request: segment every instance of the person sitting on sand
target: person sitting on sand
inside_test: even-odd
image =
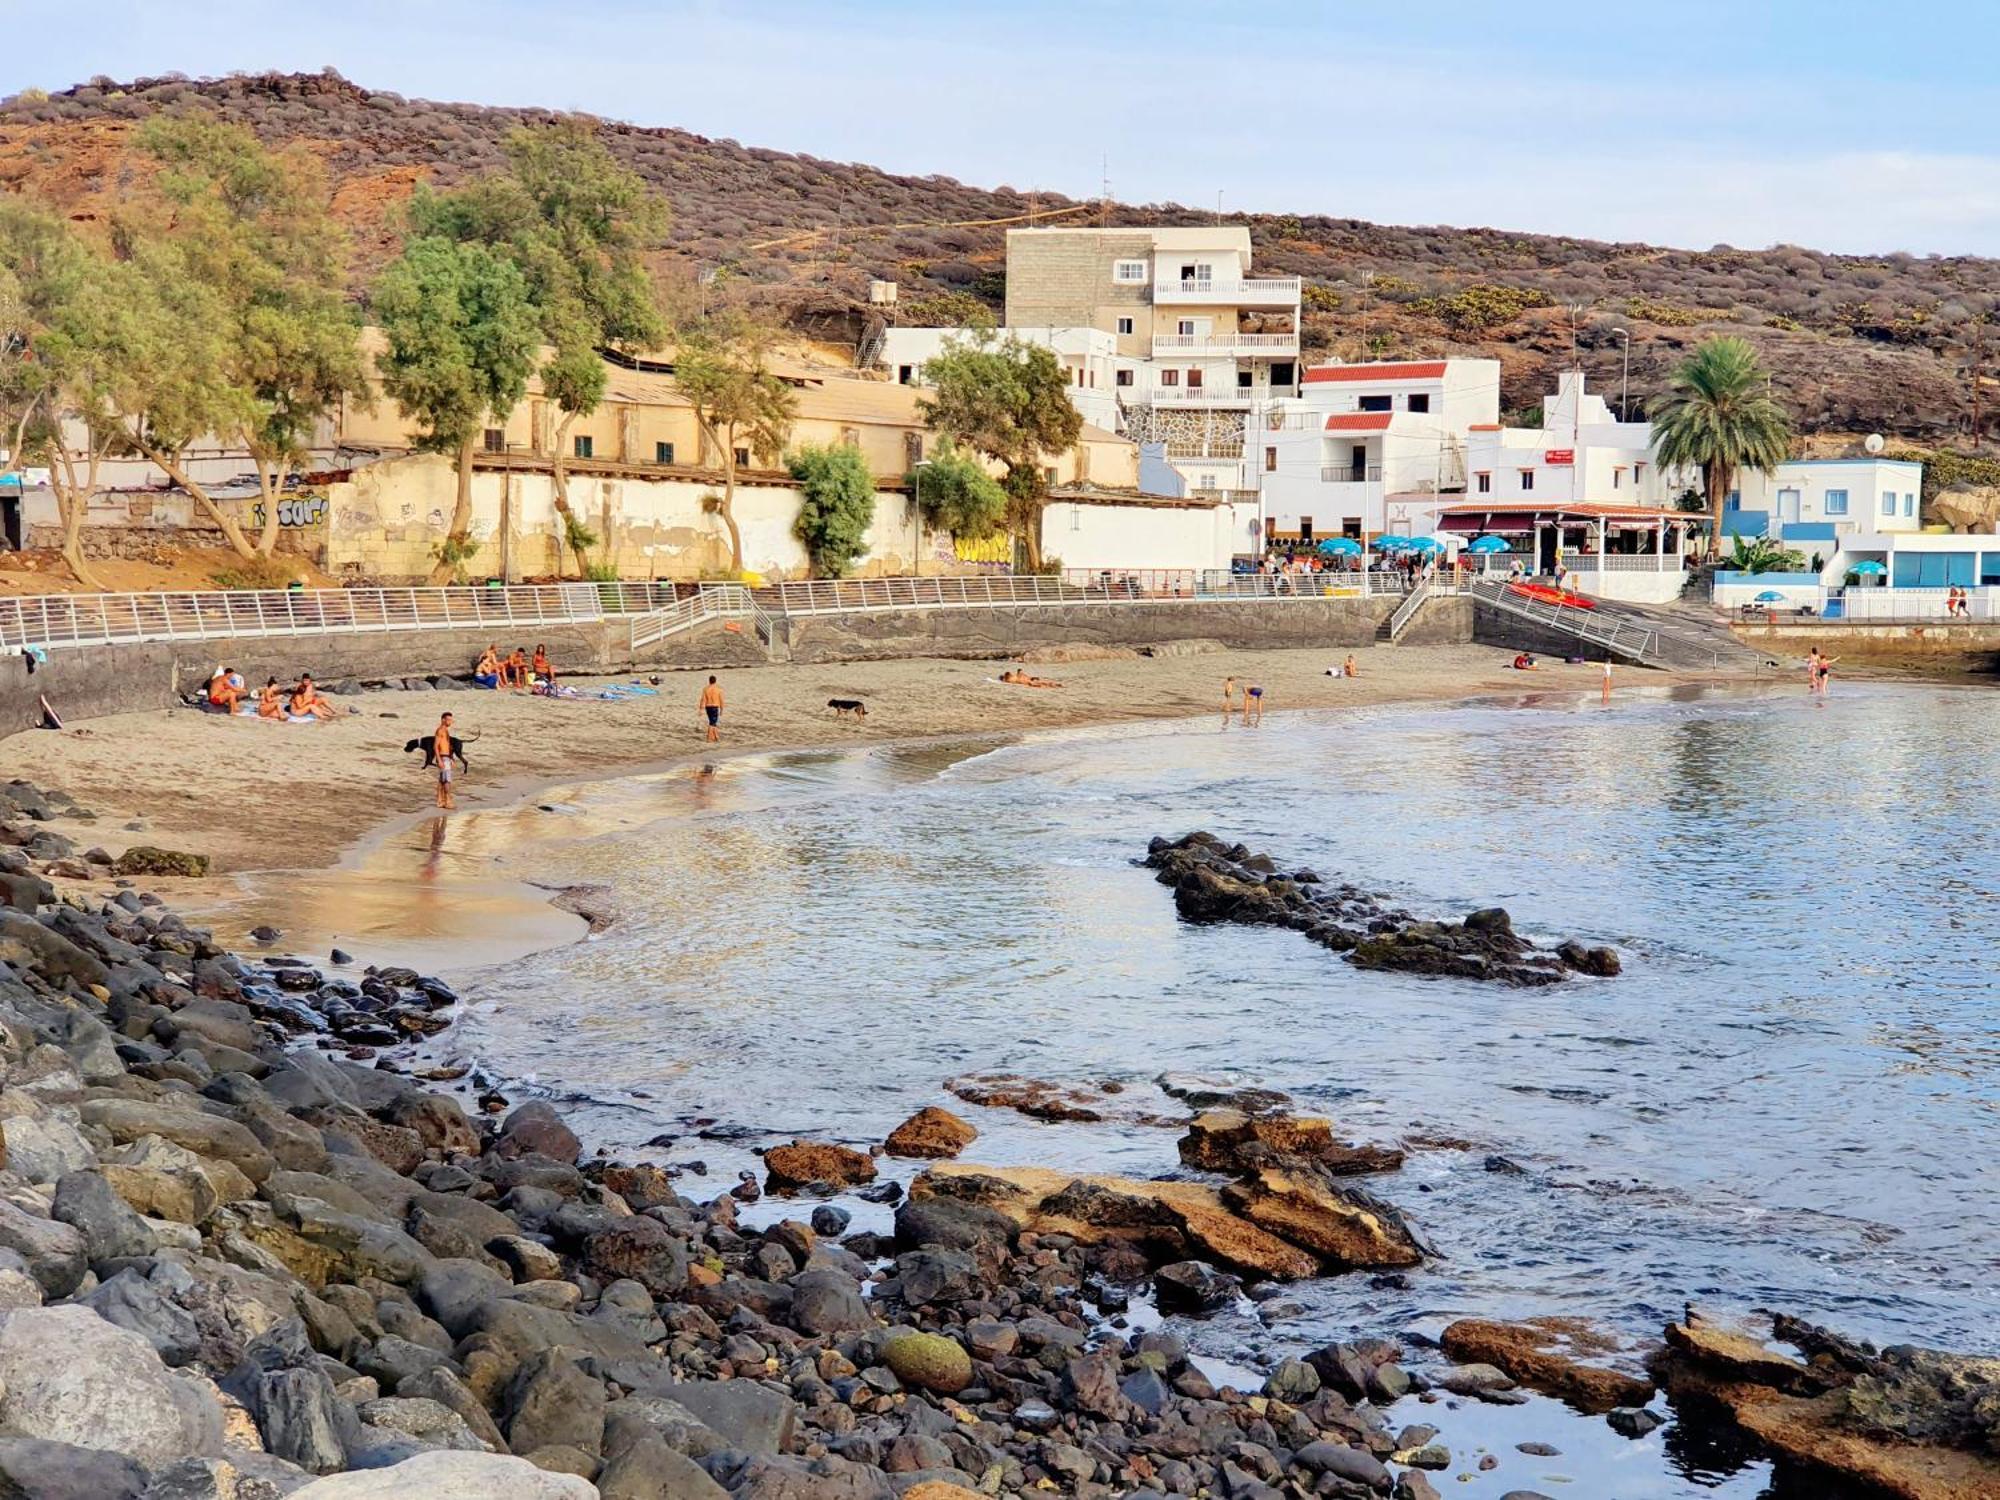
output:
[[[277,678],[271,677],[259,692],[256,711],[259,718],[276,720],[284,717],[284,695]]]
[[[207,690],[207,701],[213,706],[233,715],[246,692],[244,680],[232,667],[222,666],[211,680]]]
[[[1343,666],[1344,675],[1348,678],[1358,678],[1358,666],[1356,657],[1350,652],[1345,659]]]
[[[288,708],[291,715],[296,718],[312,717],[325,720],[338,716],[338,710],[318,689],[309,674],[302,674],[300,681],[292,690],[289,699]]]
[[[1522,652],[1517,654],[1512,663],[1512,668],[1516,670],[1527,671],[1537,670],[1536,658],[1530,653]]]
[[[502,669],[496,645],[490,644],[482,654],[474,668],[473,681],[478,688],[496,689],[500,686]]]
[[[525,690],[528,685],[528,658],[524,647],[517,646],[506,661],[503,677],[505,684],[517,690]]]
[[[553,687],[555,683],[555,675],[547,653],[545,645],[538,643],[534,650],[532,661],[532,676],[543,685]]]

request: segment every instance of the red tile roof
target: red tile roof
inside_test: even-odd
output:
[[[1500,423],[1487,423],[1485,424],[1469,424],[1468,431],[1479,432],[1495,432],[1503,430]]]
[[[1304,383],[1344,381],[1383,381],[1388,382],[1435,379],[1443,376],[1446,370],[1446,361],[1429,362],[1373,363],[1309,367],[1303,374]]]
[[[1384,431],[1389,427],[1393,413],[1359,413],[1330,415],[1325,422],[1325,430],[1344,432],[1371,432]]]

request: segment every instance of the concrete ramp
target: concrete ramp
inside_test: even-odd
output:
[[[1514,590],[1504,579],[1474,579],[1466,588],[1475,601],[1475,634],[1499,644],[1519,643],[1529,649],[1624,661],[1654,668],[1688,670],[1746,670],[1762,665],[1765,658],[1736,639],[1725,624],[1679,606],[1647,606],[1593,599],[1594,608],[1584,609],[1532,598]]]

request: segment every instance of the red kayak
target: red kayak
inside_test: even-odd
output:
[[[1534,600],[1555,605],[1588,610],[1595,609],[1595,602],[1580,595],[1565,592],[1549,585],[1525,582],[1516,582],[1509,585],[1511,591]]]

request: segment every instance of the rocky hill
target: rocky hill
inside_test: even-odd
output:
[[[1975,368],[1993,357],[1986,320],[2000,304],[2000,261],[1972,257],[1834,256],[1800,248],[1682,250],[1483,229],[1384,226],[1319,214],[1250,217],[1259,268],[1307,279],[1306,345],[1319,357],[1483,354],[1503,360],[1505,404],[1517,412],[1535,405],[1574,344],[1594,382],[1615,398],[1621,367],[1616,327],[1631,330],[1631,396],[1636,412],[1686,346],[1713,332],[1740,332],[1758,343],[1802,426],[1837,445],[1840,435],[1876,430],[1925,443],[1969,445]],[[603,122],[610,149],[659,188],[675,215],[662,275],[690,298],[699,272],[722,267],[717,294],[778,306],[804,330],[837,339],[859,331],[870,277],[899,282],[902,321],[933,321],[969,296],[997,308],[1004,291],[1004,230],[1008,222],[1196,223],[1208,216],[1177,205],[1089,204],[763,149],[680,131]],[[556,118],[552,112],[427,102],[370,90],[329,73],[93,82],[49,96],[31,90],[0,106],[0,188],[42,192],[76,216],[97,215],[135,176],[129,143],[136,122],[161,109],[206,105],[274,143],[298,141],[324,159],[358,246],[361,277],[393,252],[397,206],[422,179],[446,185],[499,164],[501,140],[514,125]],[[2000,401],[1998,382],[1981,402],[1989,418]]]

